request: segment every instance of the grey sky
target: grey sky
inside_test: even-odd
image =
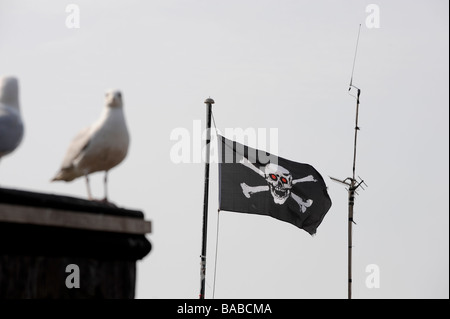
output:
[[[199,291],[199,272],[203,192],[203,164],[172,164],[169,152],[175,143],[168,138],[175,128],[182,127],[192,131],[193,120],[205,120],[204,100],[210,95],[216,102],[213,109],[218,128],[278,128],[278,152],[281,157],[313,165],[323,176],[348,177],[351,173],[355,103],[347,93],[353,58],[358,24],[363,23],[354,81],[362,90],[358,147],[357,172],[370,186],[356,198],[354,237],[354,298],[449,298],[449,152],[448,1],[149,1],[22,1],[0,0],[0,75],[15,74],[20,80],[22,113],[25,124],[25,137],[20,147],[0,162],[0,184],[5,187],[86,197],[84,180],[67,183],[48,183],[58,169],[70,140],[80,129],[96,120],[102,109],[105,89],[112,88],[122,89],[131,142],[128,158],[109,174],[109,198],[120,206],[142,210],[153,223],[154,232],[149,237],[154,249],[138,266],[137,298],[197,298]],[[216,298],[345,298],[347,274],[347,191],[326,178],[333,205],[314,238],[291,225],[267,217],[221,212]],[[217,166],[211,168],[207,298],[212,293],[217,209]],[[80,29],[67,29],[65,8],[70,2],[80,6]],[[368,29],[365,25],[366,5],[376,3],[380,9],[380,28]],[[368,289],[365,284],[369,263],[380,266],[380,289]],[[103,197],[102,175],[96,174],[90,178],[94,196]]]

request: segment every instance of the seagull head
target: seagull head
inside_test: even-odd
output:
[[[105,102],[107,106],[112,107],[122,107],[123,103],[122,99],[122,95],[120,91],[118,90],[108,90],[105,95]]]
[[[9,104],[7,105],[15,106],[19,107],[19,102],[18,91],[19,91],[17,78],[9,76],[5,77],[0,77],[0,103]]]

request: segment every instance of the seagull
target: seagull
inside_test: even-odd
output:
[[[0,77],[0,159],[4,156],[14,151],[19,145],[22,140],[24,133],[24,125],[21,118],[19,105],[18,82],[17,78],[8,76],[9,77]]]
[[[110,90],[106,92],[105,105],[102,113],[100,117],[95,123],[79,132],[72,141],[67,151],[60,170],[51,181],[64,181],[68,182],[84,175],[86,183],[88,198],[92,200],[92,196],[89,181],[89,174],[100,171],[104,171],[104,191],[105,195],[104,202],[108,202],[107,193],[107,182],[109,170],[121,163],[127,155],[129,144],[129,135],[126,124],[123,108],[123,102],[121,92],[117,90]]]

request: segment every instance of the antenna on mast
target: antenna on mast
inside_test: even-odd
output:
[[[357,39],[355,51],[353,62],[352,71],[350,80],[349,89],[347,90],[351,91],[352,86],[353,87],[357,89],[358,89],[357,87],[353,86],[353,78],[355,66],[357,54],[357,50],[358,50],[361,27],[361,24],[359,24],[358,34]]]
[[[359,194],[355,191],[359,188],[364,189],[362,185],[368,186],[360,176],[358,181],[355,177],[357,143],[357,136],[359,129],[358,122],[360,98],[361,90],[353,84],[353,78],[358,47],[359,46],[359,42],[361,27],[361,23],[359,26],[354,58],[348,93],[356,99],[356,111],[354,143],[352,177],[348,177],[342,180],[329,176],[334,181],[345,185],[349,194],[348,199],[348,209],[349,213],[348,222],[348,299],[352,299],[352,225],[355,223],[353,219],[353,212],[355,193]],[[356,95],[351,94],[352,87],[358,91]]]

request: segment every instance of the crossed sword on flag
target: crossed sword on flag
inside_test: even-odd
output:
[[[292,181],[287,189],[290,193],[286,197],[290,196],[296,201],[299,206],[301,213],[305,213],[306,209],[312,205],[313,201],[312,199],[303,200],[302,198],[295,194],[291,190],[292,186],[298,183],[309,182],[318,182],[312,175],[308,175],[308,176],[298,179]],[[240,183],[244,194],[247,198],[250,198],[252,194],[271,190],[269,185],[259,186],[250,186],[245,183]],[[250,162],[247,158],[243,157],[240,161],[241,164],[252,170],[256,173],[262,177],[263,177],[267,182],[268,178],[264,172]],[[275,165],[279,168],[282,166]],[[285,202],[279,203],[280,205],[284,203]],[[286,171],[291,175],[290,172]]]

